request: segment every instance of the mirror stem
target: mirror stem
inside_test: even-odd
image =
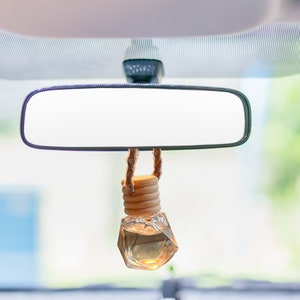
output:
[[[160,60],[152,59],[129,59],[124,61],[123,62],[123,66],[126,77],[128,83],[151,84],[156,84],[160,83],[164,73],[163,69],[163,65]]]

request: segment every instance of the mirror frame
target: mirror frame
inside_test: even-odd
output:
[[[72,85],[55,86],[47,87],[35,90],[28,94],[22,106],[20,125],[20,133],[22,141],[28,146],[32,148],[46,150],[84,151],[128,151],[128,147],[69,147],[36,145],[28,141],[25,134],[25,118],[27,105],[32,97],[36,94],[41,93],[46,91],[57,90],[80,89],[109,88],[130,88],[141,89],[145,88],[162,89],[171,89],[192,90],[213,91],[229,93],[236,95],[241,100],[244,109],[245,125],[244,133],[242,137],[239,141],[233,143],[219,144],[196,145],[180,146],[161,146],[160,149],[165,150],[187,150],[200,149],[223,148],[239,146],[245,143],[249,139],[250,135],[252,122],[251,115],[251,109],[249,101],[245,95],[240,91],[228,88],[203,86],[185,85],[152,84],[143,84],[140,83],[136,84],[94,84]],[[143,146],[138,148],[140,151],[149,151],[155,148],[159,148],[156,146]]]

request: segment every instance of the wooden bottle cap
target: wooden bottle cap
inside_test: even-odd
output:
[[[123,179],[122,183],[123,187],[122,189],[125,209],[124,210],[127,215],[132,216],[150,216],[160,211],[160,203],[158,183],[158,178],[152,174],[148,176],[135,176],[132,178],[134,187],[134,193],[131,192],[129,188],[125,184]]]

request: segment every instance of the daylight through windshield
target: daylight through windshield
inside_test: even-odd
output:
[[[29,286],[70,287],[109,282],[125,286],[155,286],[172,271],[174,276],[200,278],[208,274],[224,283],[224,281],[240,278],[281,281],[293,281],[300,277],[300,253],[299,211],[299,159],[297,153],[299,141],[299,102],[300,90],[295,82],[299,81],[299,75],[286,78],[271,79],[213,80],[185,80],[185,84],[222,86],[239,89],[247,95],[252,104],[253,122],[252,136],[246,144],[236,148],[207,150],[163,151],[163,173],[160,183],[162,209],[166,212],[179,245],[179,251],[168,265],[157,272],[143,272],[128,270],[124,265],[116,245],[120,219],[124,216],[121,191],[121,184],[126,166],[126,152],[93,152],[83,153],[75,152],[41,151],[28,148],[21,141],[19,134],[19,114],[25,95],[43,83],[0,80],[0,96],[4,99],[0,104],[0,166],[5,172],[0,172],[0,267],[0,287],[13,286]],[[148,174],[152,165],[151,152],[143,152],[135,174]],[[177,83],[169,79],[167,83]]]

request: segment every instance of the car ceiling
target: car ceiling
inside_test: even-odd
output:
[[[249,31],[272,21],[295,21],[300,19],[300,5],[299,0],[186,0],[154,0],[150,1],[130,0],[88,0],[50,0],[2,0],[0,14],[0,29],[24,35],[49,37],[112,38],[169,37],[188,36],[221,35]]]
[[[242,0],[202,1],[187,0],[184,5],[190,8],[185,12],[192,19],[179,37],[175,36],[177,23],[182,24],[176,19],[167,24],[165,31],[154,25],[164,25],[167,16],[151,20],[149,28],[149,22],[136,23],[131,19],[138,19],[141,15],[129,14],[123,6],[110,10],[115,1],[91,1],[87,6],[83,0],[64,0],[58,1],[28,0],[2,1],[0,13],[0,58],[0,78],[13,80],[84,79],[124,78],[122,63],[125,59],[135,59],[139,58],[158,59],[163,62],[166,78],[272,77],[283,76],[299,73],[300,64],[299,48],[300,26],[300,0],[268,0],[246,1]],[[172,10],[167,6],[146,7],[155,16],[161,11],[168,15],[170,11],[182,12],[181,1],[174,0]],[[116,28],[104,31],[98,30],[101,24],[109,28],[104,18],[105,13],[113,15]],[[122,31],[122,28],[130,28],[127,19],[145,31],[136,32],[131,28],[135,35],[144,37],[131,38],[129,32]],[[93,8],[98,8],[98,25],[94,24]],[[80,32],[83,23],[92,25]],[[212,19],[217,26],[210,26],[207,19]],[[77,15],[77,23],[67,22]],[[153,38],[145,36],[146,32],[157,37]],[[145,12],[144,4],[137,8]],[[134,5],[136,0],[124,2]],[[82,10],[82,18],[78,18],[80,9]],[[128,14],[125,21],[120,17]],[[231,18],[230,26],[224,27]],[[16,18],[10,18],[13,11]],[[117,22],[117,15],[122,22]],[[193,9],[198,13],[192,15]],[[138,26],[144,23],[146,27]],[[194,20],[198,22],[196,27]],[[157,4],[155,0],[152,5]]]

